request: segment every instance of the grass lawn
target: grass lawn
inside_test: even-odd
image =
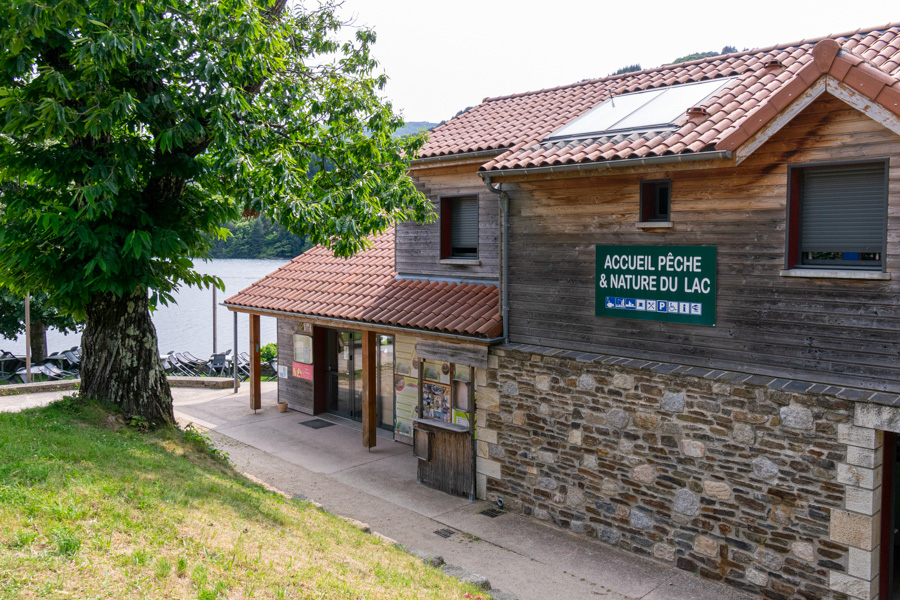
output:
[[[197,433],[168,429],[143,434],[129,427],[99,404],[66,399],[46,407],[15,413],[0,413],[0,599],[23,598],[197,598],[374,599],[429,598],[452,599],[479,595],[478,590],[450,578],[393,547],[306,503],[287,500],[241,478]]]

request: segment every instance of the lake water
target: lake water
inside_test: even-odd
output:
[[[184,287],[174,296],[177,304],[161,307],[153,313],[152,319],[156,327],[160,351],[164,354],[171,350],[179,352],[187,351],[201,358],[207,358],[213,351],[213,290]],[[197,272],[219,276],[225,285],[225,292],[216,289],[216,301],[219,305],[228,297],[240,291],[262,277],[272,272],[288,261],[280,260],[219,259],[208,262],[196,261]],[[234,347],[234,313],[221,306],[216,306],[217,352],[223,352]],[[80,345],[80,334],[64,335],[51,328],[47,333],[49,353]],[[249,350],[249,315],[238,313],[238,351],[245,352]],[[261,317],[261,340],[263,344],[276,341],[276,319]],[[24,334],[15,341],[0,337],[0,348],[23,356],[25,352]]]

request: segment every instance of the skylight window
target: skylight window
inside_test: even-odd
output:
[[[690,108],[698,105],[722,89],[731,82],[733,78],[721,78],[714,80],[684,84],[658,89],[654,89],[616,96],[606,101],[552,133],[547,139],[576,138],[602,134],[640,131],[667,128],[671,128],[674,122]]]

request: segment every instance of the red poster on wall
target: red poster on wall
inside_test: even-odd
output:
[[[313,380],[313,367],[312,365],[296,362],[292,362],[293,370],[293,376],[296,377],[307,380]]]

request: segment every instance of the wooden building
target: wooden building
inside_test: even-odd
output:
[[[477,450],[475,482],[478,496],[586,536],[770,598],[893,598],[899,493],[895,487],[900,422],[900,25],[761,49],[489,100],[436,128],[410,172],[441,217],[435,225],[398,224],[394,233],[392,285],[482,286],[492,294],[481,306],[492,318],[476,331],[441,329],[413,316],[404,324],[404,307],[383,322],[347,303],[328,315],[270,304],[262,314],[279,314],[279,352],[302,321],[313,324],[313,353],[320,357],[329,342],[316,329],[352,320],[354,328],[395,336],[394,377],[414,372],[400,345],[429,353],[428,339],[445,351],[477,354]],[[280,387],[300,411],[326,410],[313,392],[288,378]],[[251,288],[228,301],[234,309],[258,311]],[[457,307],[430,296],[424,304],[445,316]],[[312,285],[282,281],[280,299]]]

